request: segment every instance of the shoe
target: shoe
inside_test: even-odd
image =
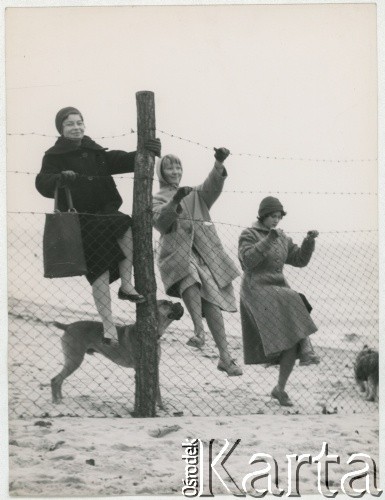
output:
[[[108,337],[103,337],[102,342],[103,345],[109,346],[115,348],[120,346],[119,341],[116,340]]]
[[[204,337],[199,337],[194,335],[194,336],[190,338],[186,344],[189,346],[197,348],[201,348],[204,346],[205,342],[205,341]]]
[[[243,373],[242,369],[238,366],[234,360],[231,360],[229,364],[227,364],[222,360],[220,359],[217,366],[218,370],[226,372],[229,376],[239,376],[243,375]]]
[[[285,391],[279,391],[277,387],[275,387],[271,393],[272,397],[278,400],[281,406],[293,406],[293,404],[288,395]]]
[[[299,363],[300,366],[307,366],[313,364],[319,364],[320,362],[320,357],[315,354],[311,354],[313,355],[306,356],[301,359]]]
[[[137,294],[129,294],[123,291],[121,287],[120,286],[118,293],[118,298],[122,300],[127,300],[134,303],[142,303],[146,300],[144,296],[136,293]]]

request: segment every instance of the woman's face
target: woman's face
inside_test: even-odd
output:
[[[162,164],[162,175],[164,179],[167,183],[175,185],[179,185],[182,176],[183,170],[179,159],[167,157],[163,159]]]
[[[265,217],[264,221],[263,219],[263,224],[269,229],[271,229],[277,227],[282,218],[282,213],[279,211],[277,211],[272,213]]]
[[[70,114],[63,122],[62,129],[62,133],[64,137],[71,140],[78,141],[82,139],[84,135],[85,128],[84,123],[82,117],[78,114]]]

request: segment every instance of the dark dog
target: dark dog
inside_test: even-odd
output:
[[[61,339],[64,358],[64,366],[60,373],[51,379],[52,400],[54,404],[62,401],[62,385],[64,380],[80,367],[86,353],[91,354],[98,353],[103,355],[115,363],[121,366],[135,369],[137,356],[137,348],[135,324],[126,326],[118,326],[119,346],[110,345],[103,343],[103,326],[101,322],[91,321],[79,321],[68,325],[62,324],[58,322],[54,322],[55,326],[65,331]],[[158,316],[158,338],[159,340],[168,327],[174,320],[178,320],[183,316],[184,310],[181,304],[165,300],[157,300]],[[162,407],[160,391],[158,386],[157,404]],[[160,359],[160,344],[158,344],[158,356]]]
[[[355,379],[361,391],[366,393],[365,397],[367,401],[373,401],[378,400],[379,369],[379,352],[365,345],[362,350],[358,354],[355,362],[354,369]]]

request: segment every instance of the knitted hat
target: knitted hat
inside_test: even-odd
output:
[[[57,129],[60,134],[62,134],[62,125],[65,119],[71,114],[79,114],[83,121],[83,117],[79,110],[73,107],[65,107],[58,111],[58,112],[55,119],[55,124]]]
[[[283,206],[280,201],[276,198],[271,196],[268,196],[263,199],[260,204],[258,212],[259,217],[264,217],[274,212],[279,211],[282,213],[282,216],[286,215],[286,213],[283,208]]]

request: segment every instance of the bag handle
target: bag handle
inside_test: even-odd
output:
[[[68,186],[64,186],[65,191],[67,200],[68,208],[68,212],[76,212],[76,210],[73,205],[73,202],[71,192]],[[59,208],[58,207],[58,201],[59,185],[60,181],[58,181],[55,186],[54,199],[54,212],[60,212]]]

